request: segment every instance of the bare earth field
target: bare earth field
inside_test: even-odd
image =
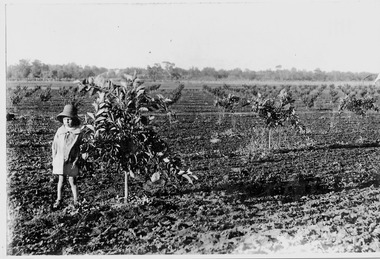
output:
[[[178,187],[151,186],[145,183],[131,182],[133,196],[127,204],[120,201],[123,194],[123,174],[102,168],[82,172],[78,180],[79,196],[86,201],[76,211],[67,207],[57,211],[50,210],[56,194],[56,181],[51,172],[51,143],[56,130],[60,125],[54,118],[62,109],[64,101],[58,94],[58,88],[69,84],[54,83],[52,99],[44,102],[31,98],[23,100],[15,107],[9,100],[12,90],[18,83],[12,81],[8,90],[7,110],[15,114],[15,119],[7,122],[7,149],[8,255],[117,254],[243,254],[273,255],[315,253],[319,254],[348,253],[379,255],[380,245],[380,114],[372,112],[362,117],[347,112],[339,114],[331,93],[336,90],[335,96],[344,96],[346,89],[355,90],[358,97],[364,90],[376,97],[378,89],[364,85],[335,84],[335,86],[305,83],[289,86],[296,100],[296,110],[308,130],[301,134],[286,128],[273,131],[273,149],[266,149],[267,133],[257,115],[243,110],[235,113],[224,113],[213,105],[214,96],[203,90],[201,84],[186,83],[181,98],[172,108],[178,115],[176,123],[170,124],[166,116],[157,116],[157,130],[199,179],[193,185],[185,184]],[[269,96],[286,85],[267,83],[258,88],[262,93]],[[319,93],[313,107],[307,107],[300,97],[305,93]],[[153,93],[169,94],[175,83],[170,83]],[[92,110],[90,99],[80,109],[80,117]],[[67,182],[63,196],[67,206],[72,196]]]

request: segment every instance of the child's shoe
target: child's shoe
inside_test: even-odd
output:
[[[59,208],[61,204],[61,200],[56,200],[52,207],[54,208],[52,209],[58,209]]]

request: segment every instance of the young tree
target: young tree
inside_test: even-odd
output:
[[[51,89],[51,85],[50,85],[45,88],[47,89],[42,90],[42,88],[39,94],[39,99],[41,102],[45,102],[49,101],[52,97]]]
[[[273,129],[279,127],[284,127],[286,123],[290,123],[288,124],[298,131],[304,131],[305,129],[304,125],[300,121],[298,116],[296,113],[294,105],[293,105],[295,101],[290,93],[283,89],[276,98],[270,99],[261,99],[260,97],[253,102],[252,109],[258,114],[260,118],[264,119],[266,126],[269,131],[268,148],[271,149],[271,134]]]
[[[341,102],[339,106],[339,113],[341,113],[345,110],[351,111],[357,115],[364,117],[369,110],[372,110],[378,112],[379,108],[376,104],[376,98],[372,97],[369,97],[357,98],[354,96],[346,96]]]
[[[341,100],[339,107],[339,115],[345,110],[352,112],[357,115],[363,118],[365,118],[367,114],[367,112],[371,110],[374,111],[379,112],[379,108],[376,104],[376,98],[368,96],[363,98],[357,98],[354,96],[346,96],[345,98]],[[360,121],[357,121],[356,126],[358,128],[358,132],[361,132]],[[349,121],[351,124],[351,113],[349,117]]]
[[[272,130],[276,128],[285,126],[286,123],[288,123],[294,128],[298,131],[304,131],[305,129],[304,125],[300,121],[298,116],[295,111],[294,103],[295,101],[289,92],[284,89],[280,91],[280,92],[276,98],[271,98],[263,99],[259,93],[251,98],[252,99],[243,98],[230,94],[226,97],[216,99],[216,105],[219,106],[228,111],[232,111],[238,107],[242,107],[250,105],[253,111],[258,114],[259,117],[263,119],[268,130],[269,135],[268,140],[268,149],[272,148],[271,147],[271,140]]]
[[[24,97],[25,96],[23,92],[24,92],[21,86],[17,84],[16,89],[13,90],[10,96],[10,99],[13,106],[16,107],[21,101]]]
[[[125,200],[128,196],[128,177],[154,182],[161,180],[174,185],[183,178],[192,183],[192,179],[197,179],[190,170],[185,171],[181,170],[182,165],[180,159],[159,136],[154,129],[152,112],[169,112],[168,106],[173,101],[160,95],[154,97],[148,96],[142,81],[135,76],[119,85],[99,77],[86,79],[79,83],[79,91],[86,92],[97,97],[93,105],[95,111],[86,113],[84,143],[81,149],[88,154],[87,160],[92,162],[99,168],[105,164],[109,167],[115,164],[117,172],[123,172],[125,179]]]

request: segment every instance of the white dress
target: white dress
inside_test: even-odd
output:
[[[69,129],[62,125],[57,131],[54,137],[52,146],[53,170],[53,174],[59,175],[72,176],[78,176],[79,172],[79,167],[74,163],[78,160],[80,153],[80,149],[81,132],[80,128],[71,128]]]

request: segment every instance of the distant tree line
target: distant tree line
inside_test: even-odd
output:
[[[87,66],[83,67],[78,65],[74,63],[70,63],[65,65],[51,65],[45,64],[38,60],[31,62],[29,60],[21,59],[17,65],[11,65],[7,67],[7,79],[10,80],[71,80],[80,78],[84,78],[97,75],[109,70],[105,68],[99,68],[95,66]]]
[[[375,74],[364,72],[359,73],[334,71],[326,72],[318,68],[313,71],[299,70],[295,68],[289,69],[284,69],[280,66],[275,66],[277,68],[258,71],[237,68],[230,70],[220,69],[218,70],[212,67],[206,67],[202,69],[195,67],[188,69],[176,67],[174,63],[166,61],[149,66],[145,68],[132,67],[121,69],[108,69],[103,67],[89,66],[82,66],[72,63],[61,65],[51,65],[45,64],[38,60],[30,61],[22,58],[17,65],[9,65],[7,68],[7,80],[48,80],[67,81],[94,76],[104,73],[109,77],[119,77],[124,73],[131,74],[135,71],[138,73],[140,78],[152,81],[171,80],[241,80],[274,81],[359,81],[363,80],[368,81],[372,81],[376,76]]]

